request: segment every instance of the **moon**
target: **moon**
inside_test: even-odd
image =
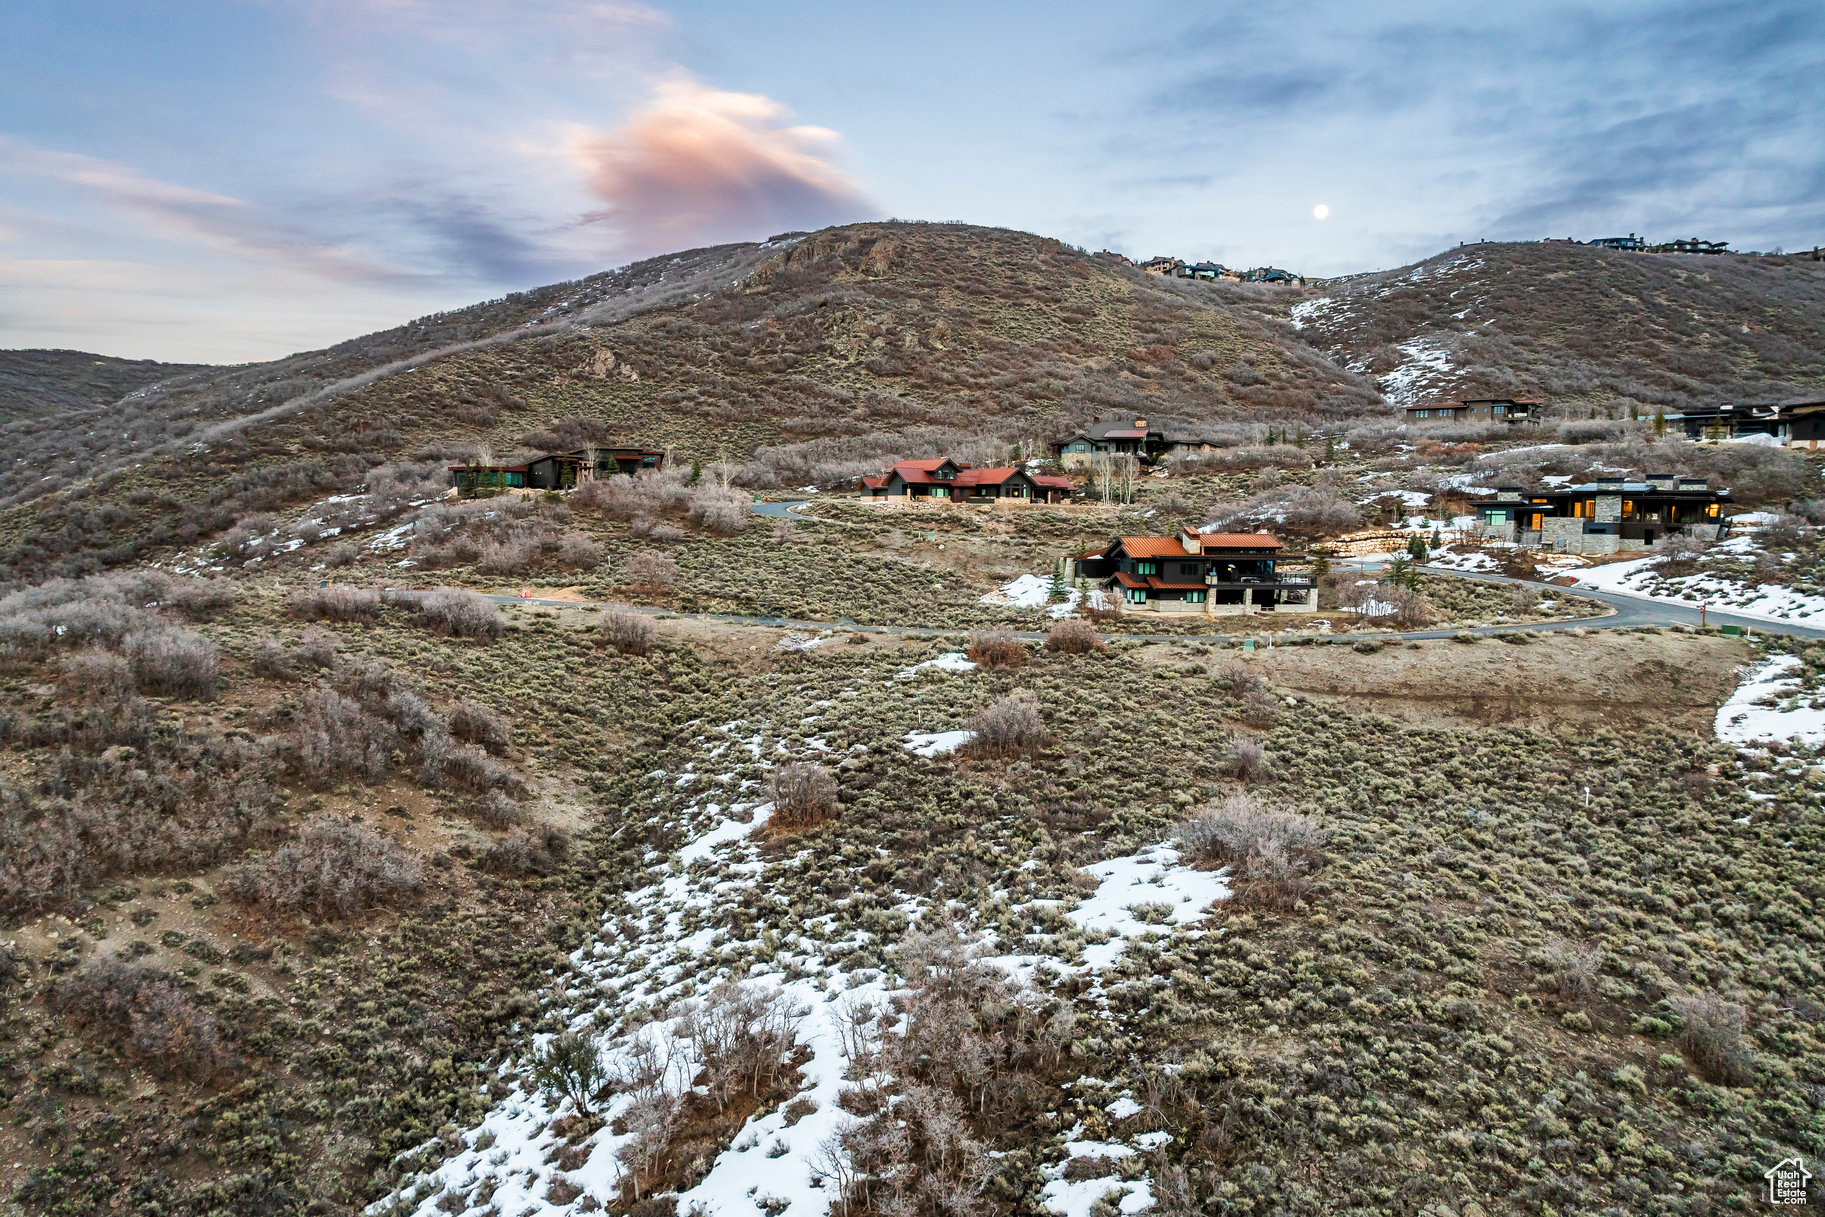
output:
[[[1313,212],[1314,218],[1321,221],[1327,218],[1330,213],[1328,205],[1321,203],[1314,207]]]

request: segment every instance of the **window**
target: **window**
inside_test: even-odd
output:
[[[1180,564],[1179,570],[1182,575],[1195,578],[1200,575],[1200,566],[1196,563],[1187,562]]]
[[[1188,591],[1185,597],[1186,601],[1192,603],[1205,603],[1207,593],[1203,591]]]
[[[1135,573],[1141,575],[1157,575],[1159,572],[1159,563],[1152,561],[1137,561],[1135,564]]]
[[[949,497],[950,491],[948,487],[934,487],[929,490],[930,497],[945,498]]]
[[[1416,412],[1416,417],[1422,419],[1428,418],[1430,413],[1428,410],[1423,410],[1423,409]]]
[[[1504,415],[1507,413],[1508,407],[1504,405],[1495,405],[1493,408],[1493,413],[1497,415]]]
[[[1713,502],[1705,506],[1705,515],[1709,518],[1717,518],[1719,514],[1719,504]]]
[[[1486,509],[1483,513],[1483,521],[1486,526],[1501,526],[1507,523],[1507,512],[1502,509]]]
[[[1622,513],[1625,518],[1634,518],[1636,506],[1633,500],[1624,499],[1622,502]]]
[[[1147,598],[1147,591],[1143,588],[1126,589],[1128,600],[1132,603],[1145,603]]]

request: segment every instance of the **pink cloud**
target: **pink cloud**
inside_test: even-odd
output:
[[[607,206],[588,218],[618,228],[625,252],[636,255],[765,236],[785,229],[812,228],[864,217],[873,210],[855,183],[829,160],[840,140],[836,133],[821,127],[783,125],[787,108],[765,96],[718,91],[684,79],[661,84],[652,102],[621,127],[607,134],[584,133],[572,139],[567,151],[584,174],[587,188]]]

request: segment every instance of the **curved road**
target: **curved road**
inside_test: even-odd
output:
[[[1357,639],[1445,639],[1461,634],[1488,635],[1515,632],[1550,632],[1574,629],[1621,629],[1670,625],[1699,626],[1700,609],[1584,588],[1569,588],[1485,572],[1470,572],[1425,565],[1425,571],[1490,583],[1525,584],[1547,595],[1574,595],[1606,604],[1613,611],[1601,617],[1470,628],[1410,631],[1348,631],[1318,636]],[[859,625],[847,619],[832,621],[706,613],[684,613],[632,605],[639,612],[658,617],[805,630],[842,630],[916,637],[937,637],[962,633],[965,627],[942,628],[883,625]],[[1808,638],[1825,638],[1825,629],[1748,618],[1717,611],[1707,611],[1704,622],[1711,626],[1735,625],[1746,630]],[[1122,632],[1103,635],[1106,639],[1151,642],[1235,642],[1250,635],[1225,633],[1195,634],[1151,634]],[[496,603],[572,608],[601,603],[523,597],[496,593],[482,593]],[[754,502],[753,512],[766,517],[816,520],[791,510],[806,500]],[[1021,638],[1043,639],[1043,632],[1019,632]]]

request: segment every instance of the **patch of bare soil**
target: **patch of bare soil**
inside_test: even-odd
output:
[[[1713,636],[1595,632],[1581,637],[1568,633],[1538,635],[1540,641],[1524,646],[1488,640],[1473,644],[1439,641],[1390,646],[1370,655],[1339,647],[1276,648],[1256,654],[1253,661],[1273,684],[1292,693],[1335,696],[1353,709],[1382,714],[1399,722],[1421,727],[1512,725],[1541,729],[1637,726],[1708,736],[1717,709],[1736,685],[1735,668],[1751,659],[1750,647],[1739,640]]]

